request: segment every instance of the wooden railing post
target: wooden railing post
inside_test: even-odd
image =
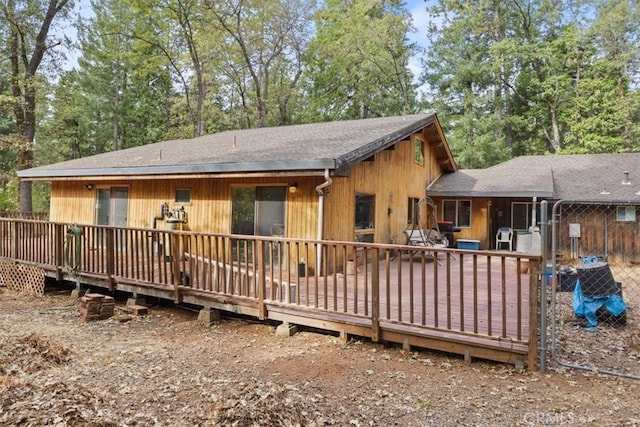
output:
[[[540,269],[541,264],[540,259],[535,260],[530,260],[529,289],[529,327],[528,350],[528,369],[531,371],[536,370],[538,362],[538,339],[539,335],[538,331],[539,323],[539,302],[539,288],[538,290]],[[546,301],[541,301],[540,304],[546,304]]]
[[[15,220],[14,222],[13,220],[13,226],[12,247],[12,258],[15,259],[20,259],[19,256],[19,220]]]
[[[182,302],[182,298],[179,287],[181,283],[180,264],[181,257],[180,248],[180,237],[177,233],[173,232],[170,236],[171,256],[171,266],[173,275],[174,297],[174,302],[178,304]]]
[[[258,316],[260,320],[264,320],[267,318],[267,314],[265,302],[266,288],[265,253],[265,246],[263,242],[254,240],[254,250],[256,250],[257,273],[258,295],[257,294],[258,302]]]
[[[116,264],[116,244],[115,233],[117,232],[115,228],[109,228],[106,234],[106,271],[108,276],[109,286],[110,291],[114,291],[115,285],[113,282],[113,276],[115,275],[116,269],[115,262]]]
[[[380,292],[379,285],[380,287],[379,254],[379,249],[373,249],[372,266],[372,279],[371,283],[372,287],[372,312],[371,316],[372,328],[372,336],[371,338],[373,342],[378,342],[380,339],[380,324],[379,320],[380,312]]]
[[[64,250],[65,230],[63,224],[54,224],[54,256],[56,267],[56,280],[59,281],[63,280],[64,258]]]

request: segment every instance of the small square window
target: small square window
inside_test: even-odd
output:
[[[636,218],[636,208],[633,206],[618,206],[617,209],[617,221],[622,222],[635,222]]]
[[[191,190],[189,189],[176,189],[175,194],[175,202],[178,203],[190,203],[191,199]]]

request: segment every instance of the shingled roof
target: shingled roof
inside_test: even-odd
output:
[[[454,173],[445,174],[427,188],[427,193],[436,196],[498,197],[540,197],[548,199],[561,200],[615,201],[620,202],[640,200],[640,172],[640,153],[621,153],[617,154],[586,154],[572,155],[522,156],[486,169],[461,169]],[[625,178],[625,172],[629,173],[629,184],[621,184]]]
[[[186,174],[272,172],[293,171],[311,173],[328,169],[337,174],[346,174],[351,166],[407,138],[412,134],[426,128],[430,138],[437,138],[437,157],[446,170],[453,172],[456,168],[435,113],[413,115],[262,128],[225,131],[192,139],[172,140],[131,148],[19,171],[18,176],[24,179],[59,179],[67,177],[100,176],[130,176]]]

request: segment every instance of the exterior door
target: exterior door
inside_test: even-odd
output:
[[[281,186],[265,186],[263,187],[242,187],[234,188],[232,192],[232,227],[233,233],[249,235],[272,236],[281,237],[285,236],[285,208],[287,187]],[[280,259],[282,247],[265,242],[265,253],[269,256]]]
[[[128,189],[121,187],[115,187],[111,188],[99,188],[97,194],[97,201],[96,224],[121,227],[127,226],[128,222]]]
[[[97,192],[96,217],[96,224],[99,225],[121,227],[126,227],[128,224],[128,188],[124,187],[114,187],[112,188],[99,188]],[[116,247],[122,249],[126,248],[126,230],[121,230],[115,233]],[[104,246],[106,243],[106,236],[103,230],[98,230],[98,241]]]
[[[287,188],[283,186],[277,187],[248,187],[236,188],[233,190],[232,203],[232,214],[233,220],[232,229],[234,233],[250,235],[273,236],[284,236],[286,192]]]
[[[286,187],[258,187],[256,193],[256,228],[258,235],[283,237],[285,232],[284,226],[285,220],[285,211]]]

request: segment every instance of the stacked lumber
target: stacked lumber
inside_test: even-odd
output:
[[[113,297],[103,295],[97,293],[85,294],[81,299],[80,313],[84,321],[102,320],[107,319],[113,316],[115,307],[115,302]]]

